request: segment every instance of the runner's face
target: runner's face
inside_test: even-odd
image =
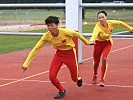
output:
[[[57,33],[58,27],[58,23],[57,25],[54,23],[49,23],[51,24],[47,24],[47,26],[48,30],[52,33],[51,34],[55,35],[59,33]]]
[[[99,15],[98,13],[98,19],[101,24],[102,24],[106,23],[106,20],[107,18],[104,13],[100,13]]]

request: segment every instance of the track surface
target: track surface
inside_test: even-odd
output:
[[[92,85],[91,82],[92,75],[93,69],[92,64],[93,66],[93,57],[92,59],[93,46],[87,46],[83,44],[83,63],[79,65],[79,72],[83,79],[83,83],[84,83],[82,87],[77,87],[75,83],[71,80],[68,68],[64,65],[63,66],[59,72],[58,76],[60,80],[66,89],[67,91],[67,95],[61,100],[133,100],[133,78],[132,80],[133,74],[133,39],[114,39],[114,45],[112,49],[112,51],[109,57],[109,65],[108,69],[104,88],[99,87],[99,85]],[[49,67],[52,57],[55,52],[55,51],[52,46],[48,46],[50,47],[43,47],[39,53],[33,61],[27,71],[24,74],[21,68],[23,63],[30,51],[31,50],[25,50],[4,54],[0,54],[0,100],[54,100],[53,98],[58,91],[57,90],[50,82],[48,77]],[[99,73],[100,75],[100,71],[99,69]]]

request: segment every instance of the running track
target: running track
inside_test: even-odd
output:
[[[106,78],[106,86],[103,88],[99,87],[99,85],[91,85],[92,71],[92,63],[93,61],[92,56],[93,46],[85,46],[83,43],[83,63],[79,65],[79,72],[83,79],[83,86],[79,88],[79,87],[76,86],[76,83],[72,82],[68,69],[64,64],[63,66],[59,73],[59,78],[66,89],[67,93],[66,97],[61,100],[133,100],[133,94],[132,96],[133,90],[133,39],[114,39],[114,47],[113,45],[112,51],[109,57],[109,65]],[[58,91],[57,90],[50,82],[48,76],[49,65],[53,55],[55,51],[52,46],[48,46],[50,47],[43,47],[37,56],[32,62],[28,70],[24,73],[23,72],[21,68],[24,61],[30,51],[31,50],[25,50],[4,54],[0,54],[0,100],[54,100],[53,98]],[[100,69],[99,72],[100,74]]]

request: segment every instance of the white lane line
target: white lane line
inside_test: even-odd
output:
[[[124,47],[111,51],[111,53],[123,50],[129,48],[133,47],[133,45],[129,45],[129,46]],[[85,62],[84,61],[92,59],[94,57],[91,57],[87,58],[81,61]]]
[[[112,87],[125,88],[133,88],[133,86],[132,85],[126,86],[128,85],[115,85],[111,84],[113,85],[106,84],[105,87]],[[51,83],[51,81],[47,81],[35,80],[21,80],[24,82],[32,82],[45,83]],[[7,80],[12,81],[10,80],[14,81],[18,80],[20,79],[10,79],[0,78],[0,80]],[[91,86],[95,84],[82,83],[85,85]],[[64,82],[60,82],[63,84],[69,84],[71,83]],[[100,84],[96,84],[94,85],[98,85]],[[74,85],[75,85],[75,84],[74,83]]]
[[[125,88],[133,88],[133,86],[131,85],[127,86],[129,85],[115,85],[111,84],[113,85],[105,84],[105,87],[112,87]],[[91,86],[92,85],[98,85],[99,87],[99,84],[93,84],[83,83],[83,84]]]
[[[42,74],[48,73],[50,71],[45,71],[40,73],[39,73],[29,76],[23,78],[13,81],[0,85],[0,87],[6,86],[11,84],[19,82],[33,77],[38,76]]]

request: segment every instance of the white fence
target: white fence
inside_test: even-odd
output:
[[[45,33],[30,32],[0,32],[0,35],[8,35],[21,36],[41,36]],[[112,36],[114,38],[133,38],[133,33],[132,33],[128,31],[125,31],[121,32],[113,33]],[[92,35],[92,33],[80,33],[85,37],[91,37]]]
[[[0,4],[0,8],[11,8],[9,7],[14,8],[18,8],[22,7],[23,8],[28,8],[26,7],[31,8],[36,8],[34,7],[38,8],[44,7],[43,8],[49,7],[53,7],[51,8],[56,7],[63,7],[67,6],[63,3],[34,3],[36,4],[31,3],[28,3],[24,4]],[[123,4],[115,3],[83,3],[78,6],[83,7],[93,8],[91,7],[95,8],[108,7],[112,7],[117,8],[115,7],[119,8],[118,7],[124,8],[122,7],[129,8],[133,8],[133,3],[121,3]]]

